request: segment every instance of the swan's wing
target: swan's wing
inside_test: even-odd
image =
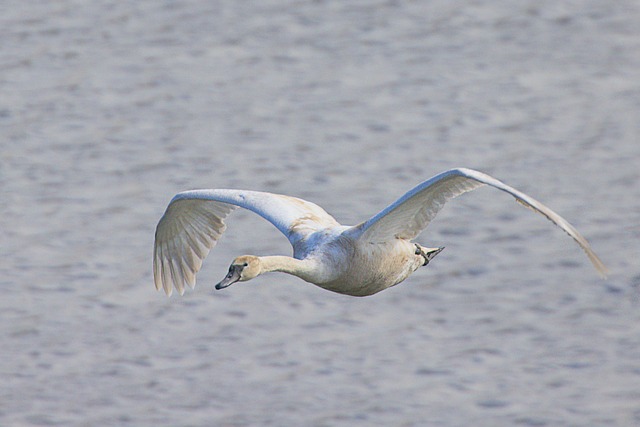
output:
[[[325,228],[339,225],[330,215],[317,205],[294,197],[254,191],[236,190],[195,190],[179,193],[173,198],[156,228],[154,250],[154,281],[157,289],[164,288],[167,295],[171,295],[173,286],[182,295],[186,284],[192,287],[195,285],[195,275],[199,270],[205,257],[226,229],[225,219],[235,208],[240,207],[253,211],[275,225],[293,244],[313,232]]]
[[[420,184],[411,190],[394,203],[370,219],[347,231],[352,237],[366,241],[375,242],[389,241],[395,238],[413,239],[430,223],[446,202],[460,195],[486,184],[510,194],[521,204],[543,215],[562,229],[578,243],[585,252],[599,273],[604,276],[607,270],[601,261],[593,251],[585,238],[569,223],[559,215],[543,204],[523,193],[484,173],[464,168],[459,168],[444,172]]]

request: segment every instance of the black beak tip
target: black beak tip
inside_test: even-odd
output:
[[[215,289],[218,290],[224,289],[230,286],[238,280],[234,280],[230,281],[228,280],[224,280],[219,283],[215,285]]]
[[[229,270],[227,276],[214,286],[216,290],[220,290],[228,287],[234,283],[239,281],[241,278],[242,268],[234,265],[232,265]]]

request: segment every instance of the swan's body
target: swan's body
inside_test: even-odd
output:
[[[313,203],[289,196],[254,191],[236,190],[196,190],[179,193],[173,198],[157,227],[154,251],[154,281],[157,289],[163,288],[170,296],[174,287],[183,295],[185,284],[194,287],[195,276],[208,252],[216,243],[226,228],[225,219],[235,208],[240,207],[253,211],[272,223],[288,238],[293,247],[293,257],[281,256],[258,257],[247,255],[236,258],[231,265],[228,275],[215,288],[221,289],[237,281],[246,281],[266,272],[277,271],[288,273],[331,291],[356,296],[371,295],[401,282],[421,266],[427,264],[443,248],[427,248],[411,242],[434,218],[446,201],[486,184],[511,194],[517,201],[543,215],[568,233],[582,248],[600,274],[605,275],[606,268],[590,247],[589,243],[565,220],[546,206],[523,193],[481,172],[460,168],[442,173],[420,184],[375,216],[355,227],[343,226],[321,208]]]

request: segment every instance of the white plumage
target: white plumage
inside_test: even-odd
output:
[[[236,258],[231,265],[228,275],[215,287],[220,289],[238,281],[245,281],[270,271],[280,271],[292,274],[326,289],[340,293],[357,296],[371,295],[401,282],[422,265],[426,265],[443,248],[427,248],[411,242],[426,227],[448,200],[486,184],[510,194],[520,203],[543,215],[570,235],[585,252],[598,272],[604,276],[607,270],[583,236],[563,218],[540,202],[486,174],[465,168],[459,168],[444,172],[418,185],[392,204],[368,220],[353,227],[343,226],[316,204],[289,196],[246,190],[196,190],[179,193],[172,199],[156,229],[154,252],[154,281],[157,289],[163,288],[170,296],[174,287],[182,295],[186,284],[192,287],[204,259],[226,229],[225,221],[228,215],[238,207],[251,210],[269,221],[287,237],[293,246],[293,257],[279,256],[258,257],[247,255]]]

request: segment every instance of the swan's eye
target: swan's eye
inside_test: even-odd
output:
[[[421,252],[420,248],[416,247],[415,255],[420,255],[421,253]]]
[[[247,267],[248,265],[248,264],[246,261],[243,265],[243,267]]]

